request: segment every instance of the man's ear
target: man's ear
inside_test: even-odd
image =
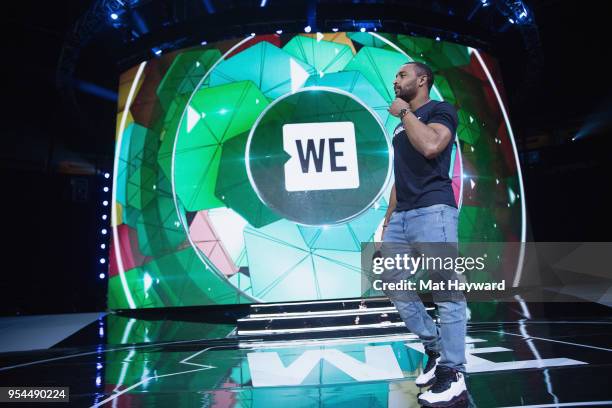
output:
[[[426,85],[427,80],[428,80],[426,76],[420,76],[419,79],[419,87],[423,86],[427,86]]]

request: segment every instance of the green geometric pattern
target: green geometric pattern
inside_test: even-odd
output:
[[[410,55],[417,55],[423,58],[437,70],[441,70],[453,67],[457,67],[469,65],[470,61],[470,57],[466,46],[444,41],[437,41],[433,39],[403,35],[398,35],[396,44]]]
[[[219,173],[224,176],[217,179],[215,194],[217,198],[223,202],[227,207],[231,208],[248,221],[250,225],[258,228],[281,219],[282,218],[271,210],[259,200],[249,181],[246,170],[245,157],[245,149],[249,133],[245,132],[240,135],[235,137],[224,143],[222,151],[219,169]]]
[[[196,92],[189,105],[179,131],[175,156],[175,181],[177,193],[187,211],[196,211],[223,206],[223,202],[215,196],[215,183],[217,179],[223,143],[240,134],[247,131],[268,103],[266,98],[251,81],[241,81],[229,84],[200,89]]]
[[[220,50],[215,49],[205,51],[199,50],[192,50],[179,54],[173,61],[170,67],[157,88],[157,94],[160,102],[164,110],[168,111],[176,98],[185,95],[189,96],[195,89],[197,85],[204,75],[221,56]]]
[[[303,36],[294,36],[283,48],[283,50],[300,60],[305,62],[314,68],[321,78],[324,74],[337,72],[343,70],[348,63],[352,60],[353,56],[351,48],[346,45],[312,38]]]
[[[461,109],[462,110],[458,110],[458,127],[457,132],[459,139],[472,145],[476,144],[479,138],[481,133],[479,125],[478,120],[465,110]]]
[[[302,60],[297,59],[290,53],[264,41],[256,44],[220,63],[210,75],[210,86],[214,87],[219,85],[248,80],[252,82],[266,97],[274,99],[300,87],[309,75],[316,73],[314,68]]]

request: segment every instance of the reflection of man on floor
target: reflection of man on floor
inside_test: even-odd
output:
[[[394,81],[396,97],[389,109],[391,114],[401,119],[401,124],[396,128],[393,138],[395,183],[392,190],[383,230],[383,248],[387,242],[408,244],[430,242],[457,243],[457,231],[458,211],[449,175],[452,146],[457,124],[457,112],[450,103],[431,100],[429,96],[434,77],[430,68],[423,63],[412,62],[401,65]],[[438,299],[434,296],[440,318],[439,329],[428,313],[417,294],[408,299],[386,291],[408,329],[418,336],[423,343],[428,359],[422,374],[415,380],[418,386],[434,385],[418,399],[421,404],[433,406],[442,405],[465,398],[467,394],[464,376],[465,366],[466,303],[462,293],[458,299]]]

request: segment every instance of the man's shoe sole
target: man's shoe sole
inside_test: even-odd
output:
[[[428,382],[424,384],[419,384],[415,382],[415,385],[417,385],[417,387],[422,388],[430,386],[435,382],[436,378],[434,375]]]
[[[442,401],[434,403],[430,403],[420,399],[422,398],[418,398],[418,403],[421,405],[428,407],[433,407],[437,408],[442,407],[449,407],[461,401],[466,400],[467,400],[467,390],[464,390],[464,391],[455,397],[448,401]]]

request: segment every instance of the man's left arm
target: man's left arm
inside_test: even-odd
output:
[[[420,152],[426,159],[432,159],[439,155],[446,147],[452,138],[450,126],[454,128],[451,124],[433,123],[425,124],[418,119],[410,109],[408,103],[398,98],[394,102],[388,111],[395,116],[399,116],[399,111],[403,108],[407,108],[408,112],[402,117],[401,121],[409,140],[416,150]]]
[[[451,139],[451,132],[449,128],[443,124],[437,123],[424,124],[411,112],[407,112],[402,118],[402,123],[409,139],[413,146],[427,159],[432,159],[438,156],[447,146]]]

